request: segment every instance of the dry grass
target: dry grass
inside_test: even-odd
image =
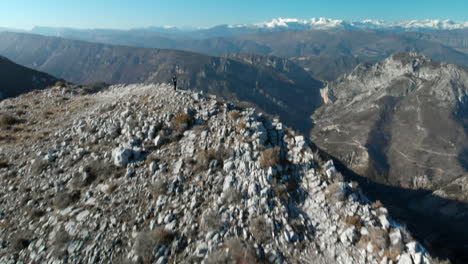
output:
[[[110,182],[112,183],[109,183],[105,191],[106,194],[109,195],[113,193],[118,187],[118,184],[114,182]]]
[[[19,121],[17,118],[10,114],[6,113],[0,113],[0,129],[7,129],[16,124],[20,122]]]
[[[18,252],[28,247],[29,244],[32,239],[33,236],[31,232],[29,231],[19,231],[15,233],[14,233],[11,239],[11,243],[10,245],[12,250]]]
[[[278,146],[276,147],[264,150],[261,154],[260,159],[260,165],[265,168],[271,167],[275,167],[281,163],[282,162],[281,157],[281,147]]]
[[[36,159],[34,163],[31,166],[31,173],[35,175],[38,175],[44,171],[48,166],[49,165],[47,161],[40,159]]]
[[[213,210],[208,210],[203,213],[203,214],[200,220],[200,229],[205,232],[208,232],[217,230],[221,227],[222,223],[220,217],[219,217],[217,212]]]
[[[226,193],[224,197],[224,202],[230,204],[234,203],[238,203],[240,202],[242,198],[242,194],[238,189],[234,188],[230,188],[230,189],[226,191]]]
[[[339,185],[340,184],[334,183],[327,187],[326,197],[331,201],[333,202],[344,201],[346,198],[346,194]]]
[[[157,154],[153,153],[151,154],[146,158],[145,163],[145,164],[149,166],[152,162],[159,163],[161,161],[161,157]]]
[[[376,209],[384,207],[383,203],[379,200],[375,201],[372,205],[372,208],[375,209]]]
[[[192,126],[194,122],[194,120],[193,116],[187,113],[181,112],[180,112],[173,118],[172,123],[172,127],[175,129],[179,131],[181,130],[185,130]]]
[[[123,169],[118,167],[113,164],[107,162],[101,161],[94,161],[87,165],[88,172],[91,174],[91,177],[96,179],[98,183],[101,183],[111,178],[118,178],[122,176],[124,172]]]
[[[208,264],[229,263],[247,264],[256,263],[260,263],[255,254],[255,251],[237,238],[229,238],[224,244],[223,248],[217,249],[219,250],[214,251],[208,256],[204,262]]]
[[[230,257],[237,263],[243,264],[258,263],[255,252],[252,248],[249,247],[237,238],[232,238],[230,239],[229,239],[225,242],[224,247],[228,248]]]
[[[72,239],[68,233],[65,229],[63,225],[55,232],[55,236],[52,242],[52,255],[56,258],[61,259],[67,255],[68,254],[67,249],[67,243]]]
[[[6,161],[2,159],[0,159],[0,169],[7,168],[9,168],[9,163]]]
[[[148,190],[151,194],[153,199],[156,201],[160,194],[165,194],[167,190],[167,185],[165,181],[161,180],[160,180],[156,182],[152,184],[153,183],[148,183]]]
[[[239,119],[240,117],[240,112],[238,110],[234,110],[230,112],[229,111],[229,115],[231,119],[235,121]]]
[[[223,148],[221,148],[217,150],[211,148],[206,151],[202,151],[198,153],[194,170],[195,172],[199,172],[204,171],[209,169],[212,161],[218,161],[218,164],[217,168],[219,168],[223,166],[223,164],[224,160],[228,158],[230,154],[230,152]]]
[[[73,191],[69,192],[61,192],[56,194],[54,201],[54,206],[58,209],[64,209],[73,204],[77,202],[80,198],[80,192],[78,191]]]
[[[391,260],[395,263],[397,262],[397,258],[401,253],[402,252],[398,249],[393,248],[389,248],[384,251],[384,256]]]
[[[238,133],[239,133],[244,129],[246,128],[246,123],[243,121],[239,123],[236,127],[237,134]]]
[[[359,190],[359,183],[355,181],[351,181],[350,183],[351,187],[352,188],[354,192],[358,192]]]
[[[250,227],[250,231],[255,239],[260,242],[265,242],[271,239],[271,234],[272,230],[270,225],[268,223],[264,217],[260,216],[252,220]]]
[[[359,246],[362,248],[366,248],[368,243],[370,242],[374,247],[374,252],[377,257],[378,253],[382,250],[386,250],[389,248],[390,240],[387,232],[384,230],[376,228],[372,228],[368,230],[369,234],[362,236],[359,242]]]
[[[152,231],[144,231],[138,234],[134,243],[133,248],[136,254],[136,255],[140,256],[145,264],[154,262],[155,258],[153,254],[155,248],[159,245],[163,245],[167,246],[174,240],[175,234],[166,230],[162,227],[158,227]]]
[[[43,118],[41,119],[50,119],[54,117],[54,113],[51,111],[45,111],[43,112],[42,112],[40,116]]]
[[[355,215],[353,216],[348,216],[344,219],[344,223],[345,221],[347,227],[352,226],[353,226],[359,231],[361,230],[362,226],[362,221],[360,217],[361,216]]]
[[[272,189],[276,196],[280,199],[285,201],[289,199],[289,195],[287,186],[284,184],[276,184],[272,186]]]
[[[34,208],[35,209],[31,209],[28,214],[29,214],[30,219],[34,220],[38,220],[39,219],[47,213],[45,211],[40,209]]]
[[[121,177],[123,173],[123,169],[119,168],[112,164],[107,162],[101,161],[92,161],[83,168],[84,174],[79,173],[75,173],[71,181],[72,185],[77,188],[81,188],[89,185],[96,181],[98,183],[102,183],[108,180],[108,179]]]
[[[63,81],[57,81],[55,84],[56,87],[67,87],[67,84]]]

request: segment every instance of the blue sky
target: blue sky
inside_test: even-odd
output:
[[[325,17],[348,20],[373,19],[382,19],[388,21],[416,19],[450,19],[458,21],[468,21],[468,0],[102,0],[0,0],[0,27],[4,27],[28,29],[34,26],[43,26],[89,28],[120,28],[125,29],[139,27],[171,25],[176,26],[204,27],[221,24],[229,24],[256,23],[270,20],[276,17],[288,17],[306,19],[313,17]]]

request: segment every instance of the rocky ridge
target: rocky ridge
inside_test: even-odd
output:
[[[245,109],[217,101],[215,97],[187,91],[172,91],[168,85],[117,85],[95,94],[79,96],[69,89],[57,87],[2,101],[0,105],[5,114],[13,116],[19,108],[26,109],[21,121],[0,129],[1,151],[0,182],[0,263],[7,263],[313,263],[430,263],[431,257],[404,227],[393,221],[386,208],[378,202],[371,204],[356,184],[344,180],[331,161],[322,161],[305,138],[284,127],[278,120],[272,120],[252,109]]]

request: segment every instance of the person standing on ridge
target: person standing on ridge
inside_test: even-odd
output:
[[[174,91],[176,91],[177,87],[177,78],[175,74],[174,74],[172,78],[172,80],[174,87]]]

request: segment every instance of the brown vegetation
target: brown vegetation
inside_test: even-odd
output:
[[[54,200],[54,206],[58,209],[64,209],[78,201],[80,198],[80,192],[78,191],[73,191],[69,192],[63,192],[57,193],[57,194]]]
[[[153,199],[156,200],[159,196],[160,195],[166,193],[167,189],[167,185],[165,181],[161,180],[158,181],[154,183],[148,183],[148,190],[151,194]]]
[[[326,197],[333,202],[344,201],[346,198],[346,194],[342,189],[338,183],[333,183],[327,187]]]
[[[229,112],[229,116],[230,116],[232,120],[236,121],[237,120],[240,118],[240,112],[238,110],[234,110]]]
[[[0,129],[7,129],[14,125],[15,124],[19,123],[19,120],[15,117],[10,114],[6,113],[0,113]]]
[[[275,167],[281,163],[281,147],[278,146],[276,147],[264,150],[261,154],[260,159],[260,165],[265,168],[271,167]]]
[[[376,209],[380,208],[384,206],[382,202],[379,200],[375,201],[372,205],[372,208],[375,209]]]
[[[178,131],[183,131],[187,129],[193,125],[194,121],[194,119],[192,115],[188,114],[189,113],[180,112],[174,117],[172,121],[172,128]]]
[[[203,151],[199,152],[197,156],[196,163],[194,171],[197,172],[208,170],[210,166],[210,163],[215,160],[218,161],[217,167],[222,167],[224,160],[228,158],[230,154],[230,152],[223,148],[220,148],[217,150],[211,148],[205,151]]]
[[[252,220],[250,227],[250,231],[255,239],[260,242],[264,242],[269,240],[270,238],[271,240],[271,233],[272,231],[270,226],[266,220],[263,216],[260,216]]]
[[[347,226],[352,226],[356,227],[357,230],[360,231],[362,227],[362,222],[360,216],[356,215],[352,216],[347,216],[344,220]]]
[[[173,233],[166,230],[162,227],[158,227],[152,231],[144,231],[139,233],[136,238],[133,248],[136,254],[137,255],[142,258],[144,264],[151,263],[155,260],[154,254],[153,256],[154,248],[159,245],[163,245],[167,246],[172,242],[175,236]]]

